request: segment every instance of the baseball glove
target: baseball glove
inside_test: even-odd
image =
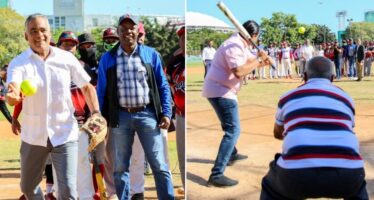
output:
[[[87,120],[82,126],[81,129],[85,131],[88,135],[89,137],[89,144],[88,151],[91,152],[95,149],[97,145],[101,143],[105,139],[107,132],[107,123],[105,119],[99,114],[95,114],[90,117]]]

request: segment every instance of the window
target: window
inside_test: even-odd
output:
[[[55,23],[55,27],[58,28],[60,27],[60,21],[59,17],[55,17],[55,21],[54,19]]]
[[[67,17],[63,16],[59,19],[61,20],[61,27],[65,27],[66,25],[66,18]]]

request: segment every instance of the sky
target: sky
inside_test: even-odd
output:
[[[327,26],[336,33],[338,30],[338,20],[336,16],[336,12],[346,10],[347,14],[346,20],[352,18],[353,22],[364,21],[364,13],[370,10],[374,10],[374,0],[223,0],[223,2],[231,11],[237,19],[238,21],[243,22],[252,19],[261,24],[261,17],[271,18],[273,12],[283,12],[287,14],[295,14],[298,21],[299,22],[307,24],[323,24]],[[217,7],[218,0],[187,0],[187,11],[199,12],[205,14],[213,16],[225,22],[232,27],[231,23]],[[349,22],[345,21],[345,25],[347,26]]]
[[[168,15],[173,15],[184,16],[185,8],[185,0],[85,0],[85,11],[84,9],[85,14],[106,14],[119,15],[127,13],[139,14],[141,15],[145,14]],[[53,0],[12,0],[12,8],[22,15],[28,15],[37,12],[47,15],[53,15]]]

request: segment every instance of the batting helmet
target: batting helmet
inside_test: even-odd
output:
[[[111,28],[107,28],[103,33],[103,39],[110,38],[112,38],[119,39],[119,38],[115,29]]]
[[[77,45],[79,42],[77,37],[73,32],[69,31],[64,31],[64,33],[63,31],[59,37],[58,41],[57,46],[60,46],[62,42],[67,41],[72,41],[76,43]]]

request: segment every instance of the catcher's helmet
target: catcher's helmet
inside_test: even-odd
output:
[[[64,31],[64,33],[63,31],[59,37],[58,41],[57,46],[60,46],[62,42],[67,41],[72,41],[76,43],[77,45],[79,42],[77,37],[73,32],[69,31]]]
[[[103,39],[110,38],[112,38],[119,39],[119,38],[115,29],[111,28],[107,28],[103,33]]]

